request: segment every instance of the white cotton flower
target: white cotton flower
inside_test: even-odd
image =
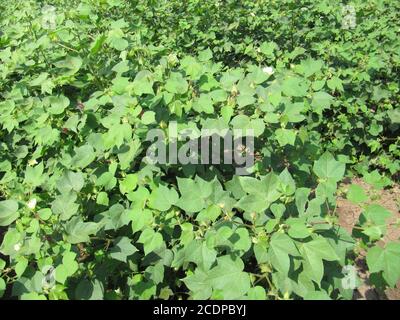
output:
[[[15,251],[19,251],[21,249],[21,245],[22,244],[18,243],[16,244],[15,244],[13,248],[14,248]]]
[[[36,198],[31,198],[33,199],[29,200],[27,204],[28,208],[32,210],[35,209],[37,202]]]
[[[262,71],[267,74],[270,75],[271,75],[275,72],[274,71],[273,67],[269,67],[267,66],[263,68]]]
[[[28,161],[28,165],[31,166],[33,166],[37,164],[38,162],[37,163],[36,159],[32,159]]]

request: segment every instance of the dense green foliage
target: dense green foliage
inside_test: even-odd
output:
[[[0,296],[25,299],[330,299],[352,299],[353,289],[342,285],[347,281],[343,266],[352,266],[360,250],[367,251],[367,265],[378,287],[393,287],[400,278],[400,242],[391,242],[383,247],[376,244],[388,232],[384,222],[392,214],[377,204],[368,204],[365,194],[355,186],[349,189],[348,199],[364,208],[355,232],[351,235],[339,226],[335,212],[338,183],[346,176],[359,175],[378,189],[388,187],[397,180],[400,167],[400,94],[400,2],[388,0],[358,0],[351,2],[355,12],[356,24],[345,24],[343,2],[334,0],[233,1],[191,0],[184,1],[126,0],[44,1],[24,0],[1,2],[0,29]],[[177,121],[179,128],[251,128],[255,130],[256,161],[250,176],[237,176],[230,165],[149,165],[142,162],[148,145],[144,140],[149,129],[160,128],[167,132],[170,121]],[[51,21],[52,12],[42,10],[46,4],[54,6],[56,19]]]

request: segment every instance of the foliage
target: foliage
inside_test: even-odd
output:
[[[399,48],[399,2],[387,0],[352,1],[358,20],[353,29],[342,28],[342,1],[232,1],[191,0],[185,1],[122,0],[48,1],[23,0],[1,4],[0,64],[0,239],[0,296],[28,299],[322,299],[351,299],[353,290],[343,286],[343,266],[354,265],[358,251],[367,250],[367,265],[380,287],[394,286],[400,278],[400,243],[391,241],[384,247],[377,245],[387,232],[386,223],[391,213],[376,204],[367,205],[366,195],[356,187],[351,188],[347,198],[363,207],[364,211],[352,235],[339,226],[335,210],[338,183],[346,176],[361,175],[378,189],[390,186],[400,171]],[[178,128],[252,128],[255,132],[255,163],[249,176],[237,176],[232,165],[150,165],[143,162],[148,144],[145,140],[148,130],[158,128],[167,132],[170,121],[178,121]],[[56,7],[55,28],[44,23],[44,5]]]

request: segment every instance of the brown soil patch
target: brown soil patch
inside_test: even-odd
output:
[[[340,187],[346,194],[348,187],[352,184],[357,184],[365,190],[370,200],[366,203],[370,204],[374,203],[386,208],[393,213],[393,217],[388,220],[388,231],[383,240],[379,243],[383,245],[387,242],[400,239],[400,228],[389,225],[400,218],[400,186],[396,184],[393,188],[385,190],[377,190],[372,186],[366,183],[361,178],[354,178],[350,181],[343,182]],[[379,299],[400,300],[400,280],[395,289],[388,289],[383,293],[378,292],[369,282],[369,274],[365,262],[365,257],[363,253],[357,258],[356,262],[360,278],[364,281],[363,285],[357,289],[354,295],[354,299],[360,299],[375,300]],[[357,222],[362,210],[360,206],[351,202],[342,196],[337,199],[337,213],[339,217],[339,224],[350,233]]]

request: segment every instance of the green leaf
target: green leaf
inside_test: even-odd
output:
[[[275,131],[276,138],[280,146],[290,145],[294,146],[295,144],[296,136],[297,132],[291,129],[280,128]]]
[[[211,50],[209,49],[211,48],[208,48],[199,52],[198,57],[201,62],[205,62],[211,60],[213,56],[213,54]]]
[[[96,233],[98,229],[97,223],[91,222],[83,222],[80,217],[74,217],[67,223],[65,227],[66,233],[66,239],[69,243],[74,244],[91,241],[89,236]]]
[[[265,200],[266,199],[261,198],[259,194],[251,194],[243,197],[237,202],[236,207],[237,207],[247,212],[252,213],[252,212],[259,213],[265,211],[270,205],[270,203]]]
[[[62,193],[66,193],[72,190],[76,192],[79,192],[82,188],[84,184],[84,180],[83,176],[81,172],[78,172],[66,171],[58,182],[57,185],[58,190]]]
[[[251,288],[250,288],[247,295],[247,299],[250,300],[266,300],[267,298],[265,289],[261,286],[256,286]]]
[[[335,261],[340,259],[329,243],[324,237],[318,236],[318,237],[309,242],[303,243],[300,247],[300,251],[301,255],[304,260],[303,265],[305,274],[311,279],[315,281],[318,284],[320,284],[324,274],[324,269],[323,260],[330,261]]]
[[[232,256],[222,256],[217,259],[217,266],[211,269],[208,276],[209,282],[213,288],[213,290],[221,290],[224,299],[235,299],[243,297],[247,293],[250,288],[250,278],[247,272],[243,272],[244,266],[243,261],[239,258],[232,259]]]
[[[298,255],[298,251],[292,239],[285,234],[281,233],[276,233],[271,237],[270,246],[268,250],[268,254],[270,261],[272,265],[276,270],[285,274],[288,274],[290,265],[290,260],[289,255],[295,256]]]
[[[178,72],[172,72],[169,78],[166,83],[165,87],[167,91],[173,93],[178,94],[182,94],[186,93],[188,89],[188,85],[187,81],[183,78],[182,74]]]
[[[333,181],[338,182],[343,178],[345,170],[345,164],[335,160],[335,158],[329,152],[325,152],[318,160],[314,162],[313,171],[319,178],[324,179],[330,179]]]
[[[151,229],[145,229],[141,234],[138,240],[138,242],[143,244],[144,250],[144,252],[146,255],[154,251],[162,246],[164,242],[163,243],[163,238],[161,234]]]
[[[182,280],[190,291],[192,292],[192,299],[203,300],[210,298],[212,291],[208,278],[209,276],[208,272],[203,271],[201,268],[196,268],[195,272],[186,277]]]
[[[127,237],[119,237],[114,241],[114,245],[110,250],[110,255],[113,259],[118,260],[123,262],[127,262],[127,257],[138,251],[137,250],[136,247],[135,247],[131,244],[131,240]]]
[[[74,275],[77,270],[78,270],[79,266],[76,260],[76,253],[68,251],[63,254],[62,263],[63,264],[58,265],[55,270],[55,280],[61,283],[64,284],[68,277]]]
[[[119,188],[121,193],[124,194],[128,193],[132,191],[136,188],[138,180],[138,178],[137,174],[129,174],[125,176],[125,177],[119,184]]]
[[[156,122],[155,117],[155,112],[151,111],[146,111],[142,116],[141,121],[144,125],[148,125]]]
[[[179,189],[181,196],[176,203],[176,205],[187,212],[198,212],[205,208],[206,203],[205,199],[211,195],[212,191],[212,184],[197,177],[196,176],[196,180],[181,178],[178,177],[177,180]]]
[[[208,94],[201,94],[199,98],[193,102],[193,109],[198,112],[203,112],[207,114],[213,114],[214,112],[213,102],[210,95]]]
[[[199,212],[199,213],[196,218],[196,221],[202,222],[205,221],[209,221],[213,222],[221,215],[222,211],[222,209],[218,206],[213,204]]]
[[[324,109],[328,109],[332,104],[334,100],[332,96],[325,92],[321,91],[315,93],[312,100],[311,105],[316,113],[321,114]]]
[[[75,154],[71,161],[71,165],[74,167],[81,169],[85,168],[95,160],[95,153],[92,146],[90,145],[84,145],[75,149]]]
[[[304,296],[304,300],[332,300],[329,296],[325,291],[311,291],[313,292],[309,292]]]
[[[195,58],[188,56],[185,57],[185,58],[181,60],[181,66],[185,72],[192,80],[196,80],[202,75],[203,71],[203,69],[202,64],[198,63]]]
[[[57,68],[68,69],[71,71],[66,74],[70,74],[71,75],[75,73],[81,68],[83,60],[78,56],[75,56],[67,55],[65,59],[61,61],[55,63],[55,65]]]
[[[321,69],[323,65],[323,61],[321,60],[316,60],[309,58],[309,59],[301,61],[301,63],[298,67],[297,65],[296,71],[302,74],[306,77],[309,77],[314,74],[321,70]]]
[[[43,183],[44,179],[44,178],[43,174],[44,166],[43,162],[42,162],[35,166],[27,166],[26,169],[25,173],[24,182],[25,183],[33,187],[35,187],[39,186]]]
[[[264,131],[265,129],[265,125],[262,119],[250,119],[248,116],[240,114],[236,116],[231,120],[231,124],[234,130],[236,130],[235,135],[240,136],[253,136],[257,137],[261,135]]]
[[[286,224],[290,227],[288,231],[289,236],[293,238],[300,239],[306,238],[311,235],[311,231],[310,230],[306,225],[304,220],[299,218],[290,218],[286,220]]]
[[[148,206],[153,209],[155,209],[161,211],[166,211],[170,209],[172,205],[174,205],[178,200],[178,193],[172,188],[170,189],[162,185],[160,185],[160,186],[151,192],[149,199]]]
[[[281,183],[281,189],[285,195],[289,196],[293,194],[294,193],[296,189],[296,185],[290,173],[287,169],[283,170],[279,176],[279,179]]]
[[[94,280],[89,280],[85,279],[80,281],[75,290],[75,299],[78,300],[103,300],[104,296],[104,288],[103,283],[96,279]]]
[[[123,31],[118,28],[116,28],[112,30],[111,29],[108,35],[107,41],[110,46],[118,51],[122,51],[126,49],[127,48],[129,44],[127,40],[123,38],[124,34]]]
[[[260,52],[261,52],[268,57],[274,58],[274,51],[278,49],[278,47],[276,43],[272,41],[268,42],[263,42],[260,47]]]
[[[370,237],[371,240],[379,240],[382,236],[386,234],[388,221],[387,221],[392,215],[392,213],[383,207],[379,205],[375,204],[370,204],[372,205],[368,205],[359,217],[359,221],[360,225],[364,228],[363,233]]]
[[[207,272],[204,272],[200,267],[196,268],[195,272],[182,280],[188,288],[193,292],[193,299],[206,299],[210,297],[213,292],[221,292],[223,299],[235,299],[242,298],[246,295],[250,288],[250,278],[248,273],[242,271],[244,267],[243,261],[239,258],[234,258],[228,255],[217,258],[217,265]]]
[[[243,108],[250,105],[254,104],[256,100],[253,95],[249,94],[242,94],[237,97],[237,103],[239,107],[239,108]]]
[[[52,202],[51,211],[56,214],[59,215],[61,220],[63,221],[68,220],[74,215],[78,212],[79,206],[80,205],[75,202],[78,196],[74,193],[70,192],[71,193],[65,193],[56,197],[56,199]]]
[[[16,262],[17,260],[17,264],[15,266],[15,272],[18,278],[22,276],[22,275],[26,269],[28,265],[28,261],[29,262],[25,257],[21,256],[19,257],[17,257]]]
[[[375,246],[368,250],[366,259],[369,270],[372,273],[374,273],[382,271],[384,278],[391,287],[394,287],[400,278],[400,242],[390,242],[383,248],[379,246]]]
[[[305,211],[306,203],[307,205],[309,195],[311,191],[311,189],[307,188],[298,188],[295,193],[295,200],[296,206],[298,210],[299,216],[303,215]]]
[[[353,184],[349,187],[347,195],[347,199],[356,204],[364,202],[368,200],[368,198],[364,190],[361,186],[354,184]]]
[[[274,173],[270,173],[259,180],[249,177],[240,177],[239,180],[244,191],[249,194],[241,198],[236,205],[238,207],[247,212],[262,212],[268,208],[272,203],[278,199],[281,195],[278,188],[280,182],[278,177]]]
[[[154,94],[153,85],[153,76],[151,72],[147,70],[142,70],[136,75],[132,85],[135,94],[139,96],[143,95],[144,94],[149,94],[153,95]]]
[[[288,77],[283,81],[282,86],[282,90],[285,95],[289,97],[301,97],[306,96],[308,88],[307,82],[304,79],[296,77]]]
[[[0,298],[2,298],[6,289],[6,284],[3,278],[0,278]]]
[[[4,201],[0,201],[0,226],[7,226],[11,224],[13,222],[19,217],[18,208],[18,202],[14,200],[2,200]]]
[[[49,98],[50,104],[50,108],[47,110],[52,114],[53,114],[57,115],[63,113],[65,109],[69,106],[70,102],[70,100],[66,97],[62,95],[58,96],[53,96]]]
[[[135,232],[142,230],[147,227],[150,226],[153,221],[153,215],[151,210],[135,208],[130,213],[130,217],[132,221],[132,231]]]
[[[118,203],[111,206],[108,211],[105,212],[100,214],[99,216],[103,217],[104,229],[107,230],[117,230],[124,226],[128,224],[130,220],[130,211],[126,209],[123,205],[122,205]]]
[[[209,248],[206,243],[200,240],[192,240],[185,248],[185,258],[184,256],[185,261],[195,263],[196,265],[204,270],[208,270],[216,260],[217,255],[217,251],[213,248]]]

